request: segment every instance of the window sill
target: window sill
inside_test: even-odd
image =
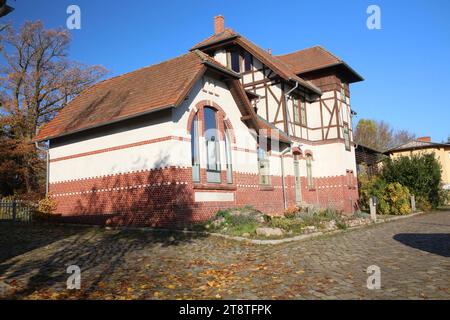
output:
[[[235,191],[237,186],[233,185],[213,184],[200,184],[196,183],[198,184],[194,184],[194,189],[197,190],[220,190]]]
[[[274,191],[274,187],[270,185],[260,185],[259,188],[260,191]]]

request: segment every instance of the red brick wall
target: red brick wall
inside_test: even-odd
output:
[[[57,213],[62,214],[65,221],[80,223],[105,224],[136,226],[167,227],[180,226],[209,219],[220,209],[239,206],[252,205],[257,209],[269,214],[282,214],[284,210],[282,184],[281,177],[272,176],[272,187],[263,187],[258,184],[259,178],[256,174],[234,173],[234,185],[221,184],[215,189],[211,185],[193,185],[191,168],[172,168],[167,168],[136,172],[51,184],[50,191],[57,203]],[[347,212],[352,212],[351,198],[355,203],[357,199],[357,189],[348,187],[348,176],[315,179],[315,190],[306,189],[306,178],[302,179],[302,190],[303,200],[307,203],[323,207],[332,206]],[[195,191],[210,192],[235,192],[235,202],[213,202],[195,203],[194,198]],[[288,206],[295,206],[295,198],[294,179],[289,175],[286,179],[286,190]],[[221,177],[225,181],[225,171]]]

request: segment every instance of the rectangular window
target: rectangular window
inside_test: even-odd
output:
[[[238,73],[240,73],[240,55],[238,51],[231,51],[229,54],[229,58],[228,67],[232,69],[234,71]]]
[[[305,100],[302,99],[300,102],[301,106],[301,118],[302,126],[307,127],[307,123],[306,110],[306,105]]]
[[[350,151],[351,149],[350,144],[350,140],[349,127],[347,123],[344,123],[344,135],[345,147],[347,151]]]
[[[259,147],[258,150],[258,163],[260,180],[260,184],[263,185],[270,185],[271,183],[270,168],[270,162],[265,149]]]
[[[308,188],[310,189],[314,189],[314,181],[312,171],[312,157],[311,155],[307,155],[306,159],[307,175],[307,180]]]
[[[345,84],[343,83],[341,83],[341,90],[340,94],[341,96],[341,100],[345,102],[346,100],[345,88]]]
[[[293,111],[294,117],[294,123],[297,125],[301,125],[300,120],[299,102],[300,101],[296,98],[293,99],[293,103],[294,113]]]
[[[194,182],[200,182],[200,162],[199,158],[198,137],[198,117],[196,114],[192,123],[191,132],[191,149],[192,173],[192,177]]]
[[[253,61],[252,56],[251,54],[246,51],[244,51],[244,71],[247,72],[252,70]]]
[[[225,129],[225,146],[226,158],[227,178],[227,183],[232,184],[233,182],[233,175],[232,160],[231,143],[230,136],[228,130],[229,129]],[[224,126],[225,128],[225,123]]]

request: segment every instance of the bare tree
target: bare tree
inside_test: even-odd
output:
[[[389,149],[413,140],[417,137],[413,134],[405,130],[394,130],[386,121],[378,121],[367,119],[361,119],[358,123],[355,132],[355,141],[360,144],[379,151],[385,151]]]
[[[0,35],[0,46],[5,64],[0,66],[0,128],[3,138],[0,142],[12,152],[3,155],[3,159],[9,159],[8,168],[16,168],[17,181],[22,181],[25,191],[29,193],[36,189],[38,176],[42,176],[43,167],[38,153],[30,142],[40,126],[53,118],[72,98],[97,81],[106,74],[106,70],[100,66],[86,66],[68,59],[68,49],[70,42],[70,34],[62,29],[45,29],[41,21],[36,22],[26,22],[17,33],[10,25]]]
[[[96,66],[88,67],[81,64],[68,60],[67,53],[71,37],[67,31],[60,29],[45,29],[42,22],[26,22],[17,34],[12,27],[7,26],[6,35],[1,39],[5,47],[3,54],[7,66],[0,68],[0,79],[3,90],[0,97],[0,103],[4,113],[13,119],[12,125],[17,127],[17,134],[21,134],[23,138],[31,139],[36,133],[39,126],[53,118],[56,112],[63,108],[73,97],[105,75],[106,71],[102,66]]]

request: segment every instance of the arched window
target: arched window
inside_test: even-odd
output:
[[[191,149],[192,171],[192,177],[194,182],[199,182],[200,180],[200,170],[199,149],[199,145],[198,124],[198,115],[196,114],[192,122],[191,131]]]
[[[227,178],[227,183],[233,183],[233,177],[232,160],[231,143],[229,131],[224,122],[225,134],[225,146],[226,158]]]
[[[220,183],[221,181],[221,175],[220,154],[218,128],[217,113],[213,108],[205,107],[204,110],[204,116],[205,138],[206,144],[207,166],[207,182]]]

